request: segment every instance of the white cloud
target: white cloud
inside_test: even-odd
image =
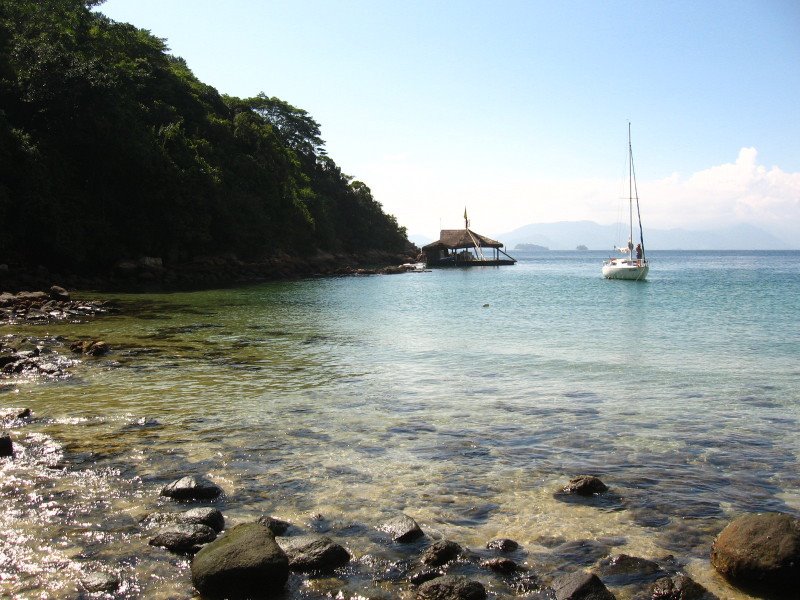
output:
[[[362,166],[358,173],[372,188],[375,198],[411,232],[436,237],[440,226],[447,228],[460,226],[465,204],[475,229],[488,233],[502,233],[529,223],[582,220],[610,223],[617,221],[624,211],[622,197],[627,195],[627,182],[608,180],[570,179],[532,179],[489,168],[476,172],[456,164],[425,166],[414,163],[410,157],[394,155]],[[646,227],[700,229],[743,223],[750,223],[778,235],[795,247],[800,236],[800,173],[787,173],[774,166],[768,169],[759,163],[756,148],[741,148],[735,162],[714,166],[685,177],[675,173],[663,179],[639,182],[642,216]]]

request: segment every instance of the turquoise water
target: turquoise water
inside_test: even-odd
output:
[[[600,278],[601,252],[550,252],[522,256],[517,266],[272,283],[240,289],[142,296],[115,296],[123,314],[77,325],[0,326],[0,333],[103,338],[115,351],[107,358],[82,360],[68,382],[20,381],[0,392],[2,406],[30,406],[39,420],[14,430],[24,451],[15,464],[3,464],[1,525],[17,543],[0,561],[0,591],[70,597],[73,575],[110,562],[123,582],[119,597],[191,597],[186,560],[149,547],[137,519],[148,512],[170,508],[157,495],[161,486],[188,471],[208,476],[227,491],[220,506],[231,523],[266,513],[303,525],[314,521],[311,515],[374,526],[401,510],[414,517],[428,533],[477,548],[497,536],[516,538],[545,573],[564,566],[548,550],[552,540],[614,540],[614,551],[652,558],[674,553],[696,579],[723,597],[748,597],[729,588],[707,565],[711,540],[731,518],[743,512],[775,510],[800,514],[800,385],[800,252],[652,252],[647,282],[608,281]],[[570,478],[583,472],[599,475],[615,492],[607,503],[589,506],[560,502],[552,494]],[[352,538],[348,546],[355,556],[377,550],[369,539]],[[41,457],[54,455],[58,470]],[[45,548],[36,539],[56,540]]]

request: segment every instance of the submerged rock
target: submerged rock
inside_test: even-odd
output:
[[[192,583],[204,598],[213,599],[226,598],[230,599],[261,598],[277,594],[284,588],[289,574],[288,557],[275,541],[274,536],[268,528],[258,523],[244,523],[232,528],[218,538],[201,549],[195,556],[191,565]]]
[[[659,565],[652,561],[624,554],[620,554],[601,560],[597,570],[599,575],[610,585],[617,585],[621,586],[633,584],[646,584],[666,575]]]
[[[222,489],[206,479],[201,477],[191,476],[185,476],[166,485],[161,491],[161,495],[178,500],[186,501],[206,499],[212,499],[217,497],[222,494]]]
[[[718,572],[735,585],[772,591],[800,589],[800,519],[787,514],[775,513],[745,515],[738,518],[727,525],[714,541],[711,552],[711,563]]]
[[[487,595],[485,587],[479,582],[468,579],[464,577],[450,575],[434,579],[423,584],[418,589],[416,597],[419,600],[481,600],[485,599]]]
[[[414,519],[404,514],[401,514],[381,525],[379,529],[387,533],[392,537],[393,541],[405,543],[414,541],[425,535]]]
[[[80,579],[80,583],[85,590],[90,593],[112,593],[117,590],[120,584],[120,580],[116,576],[102,572],[91,572],[83,575]]]
[[[594,574],[583,572],[573,572],[558,577],[553,581],[552,586],[555,591],[556,600],[615,600],[615,596],[610,592],[599,578]]]
[[[562,492],[569,494],[575,494],[583,496],[589,496],[605,492],[609,489],[600,479],[595,476],[582,475],[571,479],[568,484],[562,488]]]
[[[70,349],[73,353],[94,356],[101,356],[106,354],[111,350],[106,342],[95,340],[83,340],[81,341],[77,341],[70,344]]]

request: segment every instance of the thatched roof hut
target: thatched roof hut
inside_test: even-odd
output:
[[[491,266],[513,264],[517,261],[501,250],[504,244],[475,232],[467,228],[454,230],[450,229],[440,231],[440,239],[423,247],[422,250],[425,255],[428,266]],[[494,248],[493,258],[485,257],[480,248]],[[498,255],[501,253],[508,258],[503,259]],[[469,251],[474,248],[474,252]]]

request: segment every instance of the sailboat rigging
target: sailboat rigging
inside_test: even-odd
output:
[[[628,157],[629,195],[628,200],[629,230],[628,242],[626,248],[617,248],[628,257],[611,257],[604,262],[602,268],[602,274],[607,279],[644,280],[649,272],[649,263],[646,257],[638,194],[633,159],[631,136],[631,127],[628,123]],[[636,209],[636,215],[638,222],[639,243],[634,247],[634,200]]]

